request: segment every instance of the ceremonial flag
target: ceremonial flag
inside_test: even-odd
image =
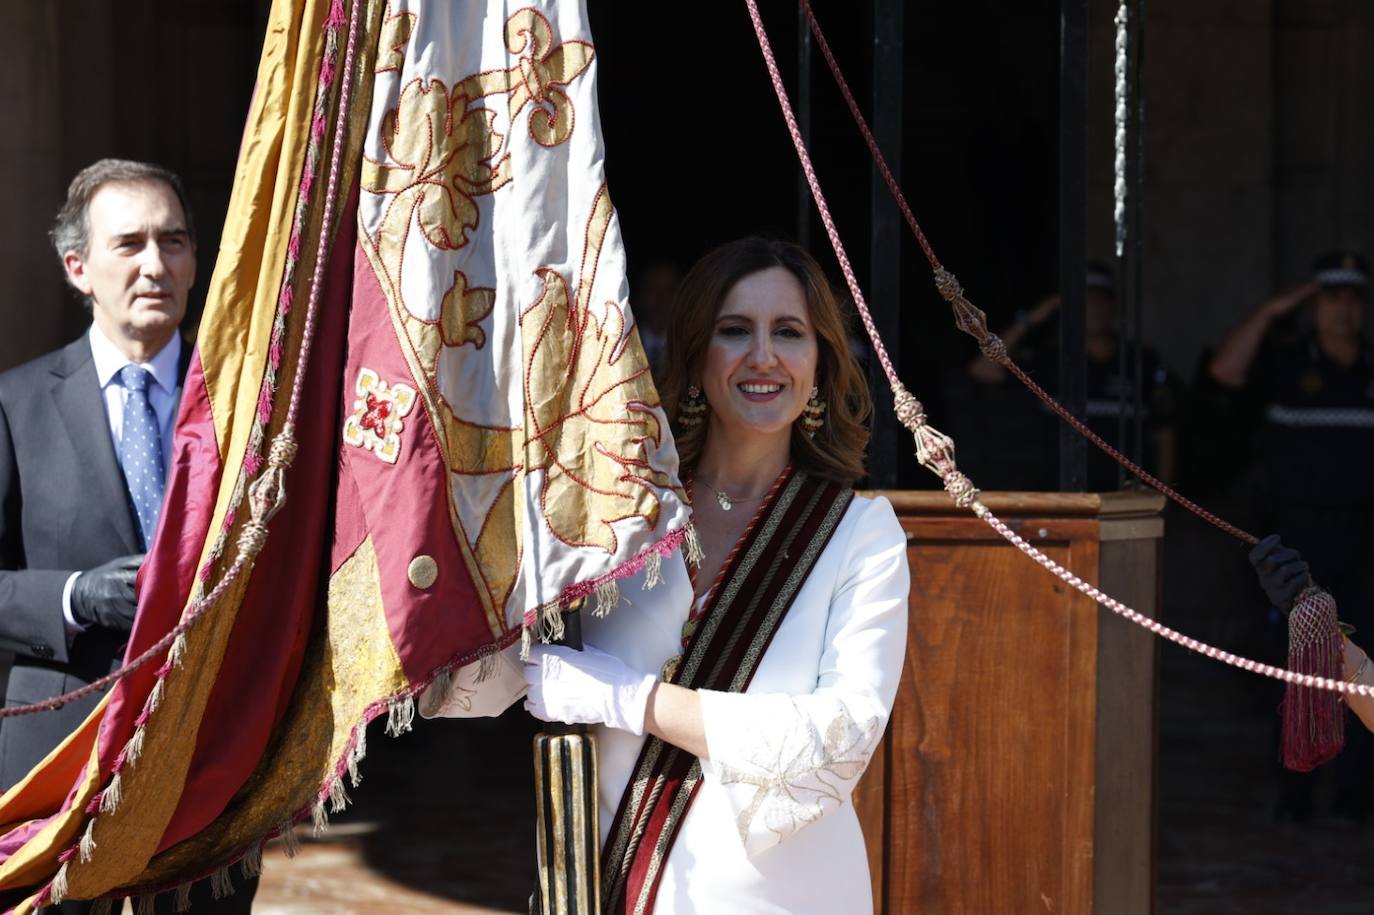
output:
[[[611,609],[619,577],[658,563],[691,535],[670,436],[628,308],[622,242],[605,180],[595,92],[596,57],[581,4],[540,0],[523,5],[394,0],[277,0],[271,16],[215,274],[180,408],[166,506],[140,582],[140,610],[127,655],[133,660],[166,641],[151,663],[121,680],[79,730],[0,800],[0,903],[22,913],[53,901],[180,891],[207,875],[221,890],[230,864],[255,874],[266,839],[342,808],[364,752],[365,723],[383,713],[393,734],[408,729],[418,697],[438,714],[495,714],[514,696],[495,685],[523,636],[557,630],[560,608]]]

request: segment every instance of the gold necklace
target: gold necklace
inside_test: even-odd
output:
[[[733,497],[714,486],[704,479],[699,480],[715,495],[716,500],[722,511],[731,511],[734,505],[757,501],[764,498],[767,493],[754,497]]]

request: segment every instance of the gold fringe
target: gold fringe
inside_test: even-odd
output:
[[[301,847],[299,837],[296,832],[294,820],[288,819],[281,824],[279,834],[282,841],[284,852],[288,858],[294,858],[299,852]]]
[[[616,579],[609,579],[596,587],[596,605],[593,611],[593,615],[599,618],[605,617],[619,604],[621,599],[619,583]]]
[[[528,660],[530,650],[532,641],[532,632],[530,627],[522,627],[519,655],[520,660],[524,661]]]
[[[93,835],[94,819],[88,821],[87,826],[83,834],[79,844],[78,857],[81,863],[90,863],[96,846]]]
[[[229,868],[225,866],[215,871],[210,877],[212,895],[213,899],[220,900],[235,894],[235,889],[230,874]]]
[[[328,812],[324,800],[317,798],[312,806],[312,813],[313,835],[318,837],[328,828],[329,822]]]
[[[186,635],[183,631],[174,641],[169,652],[168,658],[173,668],[180,668],[183,659],[187,648],[187,640]]]
[[[121,774],[115,773],[102,794],[99,810],[103,814],[113,813],[120,806],[122,799],[122,781]]]
[[[114,901],[108,897],[103,897],[91,902],[90,915],[112,915]]]
[[[565,631],[563,616],[563,608],[556,600],[545,605],[541,608],[539,620],[540,624],[539,636],[541,641],[547,644],[555,642],[563,638]]]
[[[430,696],[439,697],[438,702],[447,695],[451,686],[452,674],[450,670],[444,669],[435,674],[427,691]],[[436,704],[436,700],[431,699],[425,706],[430,707]]]
[[[155,915],[155,894],[149,893],[134,898],[133,906],[135,915]]]
[[[125,749],[125,764],[134,764],[141,756],[145,740],[146,728],[135,728],[135,731],[128,742]]]
[[[337,778],[331,783],[329,793],[331,813],[338,813],[344,811],[350,801],[342,778]]]
[[[150,693],[146,705],[147,710],[151,713],[156,711],[160,707],[165,691],[165,678],[161,677],[156,679],[155,684]]]
[[[347,769],[351,785],[356,788],[361,783],[360,762],[365,758],[367,750],[366,739],[366,726],[362,725],[357,728],[355,742],[347,761]]]
[[[241,876],[246,880],[250,880],[261,875],[263,868],[263,846],[259,844],[252,847],[239,862]]]
[[[478,670],[475,680],[477,684],[485,683],[494,677],[498,670],[498,660],[499,650],[494,646],[489,646],[482,649],[479,659]]]
[[[186,882],[179,885],[175,891],[174,904],[174,910],[178,913],[183,913],[191,910],[191,896],[193,883]]]
[[[390,703],[386,732],[390,736],[397,737],[412,730],[415,713],[415,699],[408,695]]]
[[[649,552],[645,558],[645,577],[643,586],[645,590],[653,589],[662,583],[662,557],[655,548]]]
[[[49,893],[50,901],[54,905],[62,902],[66,899],[69,887],[68,880],[68,863],[63,863],[52,880]]]
[[[683,544],[683,548],[686,559],[693,567],[699,567],[704,560],[705,556],[698,532],[694,524],[689,522],[685,529]]]

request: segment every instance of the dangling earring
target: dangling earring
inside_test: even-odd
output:
[[[701,388],[694,384],[687,386],[685,398],[679,401],[678,422],[683,429],[692,429],[701,425],[704,420],[704,415],[708,408],[707,402]]]
[[[810,397],[803,411],[801,422],[805,434],[810,438],[814,438],[815,434],[823,426],[823,415],[827,405],[819,399],[819,391],[818,386],[813,386]]]

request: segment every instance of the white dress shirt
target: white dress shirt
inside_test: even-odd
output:
[[[160,435],[165,478],[170,475],[174,424],[181,391],[178,371],[183,344],[179,332],[148,362],[132,363],[96,324],[92,323],[88,336],[98,383],[100,387],[115,454],[120,451],[125,403],[128,393],[117,375],[125,365],[136,364],[150,374],[152,381],[147,390],[147,396],[157,418]],[[70,598],[73,585],[80,572],[70,575],[63,592],[63,612],[70,635],[83,630],[72,616]]]

